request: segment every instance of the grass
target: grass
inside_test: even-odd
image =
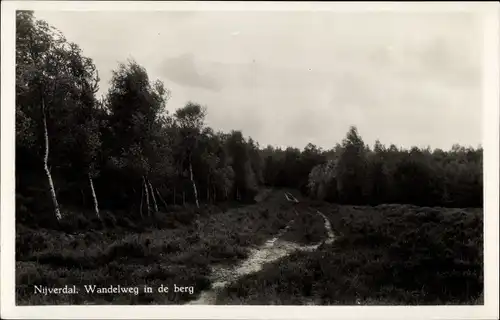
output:
[[[290,304],[353,305],[358,304],[381,305],[427,305],[450,304],[480,304],[483,290],[483,268],[482,209],[461,209],[427,208],[405,205],[383,205],[375,207],[336,206],[316,203],[316,208],[325,214],[331,221],[337,239],[332,245],[323,245],[313,253],[301,252],[293,254],[275,263],[267,265],[261,272],[245,276],[225,289],[218,297],[217,304]]]
[[[427,208],[408,205],[381,205],[376,207],[342,206],[304,200],[297,204],[285,202],[281,191],[266,193],[261,202],[246,206],[236,206],[170,207],[150,217],[138,220],[133,212],[101,212],[104,222],[94,219],[92,212],[82,212],[72,208],[64,208],[65,219],[55,226],[44,220],[38,227],[32,220],[19,219],[16,232],[16,296],[18,305],[59,304],[181,304],[197,298],[201,291],[210,288],[210,266],[217,264],[234,264],[248,257],[251,248],[256,247],[275,235],[293,219],[293,223],[281,239],[306,244],[316,244],[327,237],[323,220],[316,210],[325,214],[330,221],[337,240],[333,244],[320,246],[316,252],[298,252],[266,266],[260,272],[243,277],[222,291],[217,300],[218,304],[298,304],[343,305],[366,304],[372,305],[445,304],[481,304],[483,288],[483,228],[482,209]],[[114,285],[139,287],[139,294],[87,294],[82,291],[85,284],[103,287]],[[34,293],[34,285],[51,287],[78,286],[82,294],[66,295],[43,295]],[[194,293],[156,292],[157,287],[175,285],[193,287]],[[153,287],[153,293],[143,294],[143,285]]]
[[[316,244],[328,237],[324,224],[324,219],[314,210],[312,210],[305,205],[299,204],[294,206],[294,212],[296,212],[296,216],[288,231],[280,238],[283,240],[290,241],[305,245]]]
[[[103,211],[104,223],[91,219],[89,213],[65,210],[65,220],[55,229],[38,227],[19,223],[16,231],[16,291],[17,303],[21,305],[52,304],[180,304],[196,298],[200,292],[210,286],[209,276],[211,264],[231,264],[248,256],[250,248],[262,243],[286,225],[294,215],[290,205],[282,200],[281,193],[275,193],[266,202],[242,207],[224,208],[212,206],[206,206],[200,209],[186,208],[174,208],[169,212],[162,212],[138,222],[132,222],[129,214],[114,214]],[[153,288],[153,293],[143,294],[84,294],[84,285],[94,285],[98,287],[121,286],[137,286],[142,290],[144,284]],[[81,289],[81,294],[67,295],[41,295],[34,292],[34,285],[51,287],[76,286]],[[192,286],[195,294],[169,292],[168,294],[155,292],[160,285],[173,287],[174,283],[178,286]]]

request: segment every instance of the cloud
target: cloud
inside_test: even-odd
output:
[[[249,12],[202,11],[194,13],[163,12],[147,13],[43,13],[48,21],[63,31],[67,38],[79,44],[87,55],[93,58],[103,79],[102,90],[118,62],[131,56],[146,67],[151,78],[163,80],[174,96],[166,107],[173,110],[191,99],[208,107],[207,121],[218,130],[242,129],[245,136],[251,135],[262,144],[305,146],[308,141],[327,148],[341,141],[350,125],[356,125],[366,142],[371,143],[378,138],[383,142],[401,145],[428,145],[447,148],[454,142],[475,145],[481,141],[481,26],[476,16],[470,13],[413,13],[393,12],[379,13],[281,12]]]
[[[201,88],[214,91],[220,91],[222,88],[216,79],[207,74],[200,74],[195,63],[194,54],[188,53],[176,57],[167,59],[162,63],[161,70],[161,75],[166,78],[180,85]]]

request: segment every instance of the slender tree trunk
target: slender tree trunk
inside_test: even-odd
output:
[[[183,205],[184,207],[186,202],[185,199],[185,192],[184,187],[182,191],[182,197]]]
[[[199,207],[198,194],[196,185],[194,179],[193,174],[191,160],[189,163],[190,177],[191,183],[192,183],[195,200],[195,202],[198,209]]]
[[[141,188],[141,196],[140,209],[140,213],[142,219],[143,217],[143,210],[142,212],[143,206],[144,190],[144,185],[142,185]]]
[[[216,197],[216,194],[217,196],[215,185],[212,186],[213,190],[213,196],[212,200],[214,204],[217,200]]]
[[[176,187],[174,184],[173,197],[173,202],[175,206],[176,204]]]
[[[147,180],[150,190],[152,201],[153,199],[153,205],[156,213],[157,211],[158,213],[158,208],[156,199],[154,191],[152,186],[149,180]]]
[[[156,192],[160,200],[161,200],[165,207],[166,210],[167,208],[167,204],[166,202],[162,197],[158,189],[156,189]]]
[[[210,203],[210,176],[208,173],[207,178],[207,203]]]
[[[143,182],[145,193],[146,201],[148,216],[152,215],[151,214],[151,208],[149,200],[149,193],[148,188],[145,177],[143,175]]]
[[[98,200],[99,199],[97,199],[94,187],[92,178],[90,174],[88,174],[89,182],[92,194],[94,206],[94,208],[96,215],[100,220],[101,218],[99,211]]]
[[[85,195],[83,190],[81,187],[80,190],[82,198],[82,203],[83,207],[86,207]]]
[[[50,170],[48,166],[49,148],[49,138],[48,134],[47,123],[44,100],[42,98],[42,110],[44,130],[45,146],[44,165],[44,169],[49,183],[50,191],[55,213],[57,220],[61,220],[62,218],[59,207],[52,178]]]

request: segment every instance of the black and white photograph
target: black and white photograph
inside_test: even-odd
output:
[[[394,9],[373,9],[326,10],[331,3],[284,2],[230,3],[188,2],[46,2],[7,1],[8,13],[2,13],[2,44],[6,33],[11,38],[2,49],[2,70],[2,272],[2,300],[8,298],[16,308],[44,306],[186,306],[166,318],[196,308],[203,319],[216,313],[201,308],[212,305],[233,307],[234,319],[267,316],[263,308],[257,313],[242,307],[289,306],[308,308],[269,312],[268,316],[295,319],[336,317],[334,308],[314,317],[317,306],[385,307],[387,318],[393,306],[478,308],[456,309],[453,317],[498,319],[498,60],[498,43],[486,44],[485,8],[499,10],[493,3],[456,3],[457,8],[421,3],[421,11],[401,4]],[[58,317],[92,317],[69,309]],[[419,314],[418,308],[405,311],[409,319]],[[38,317],[50,318],[52,314],[32,311]],[[373,316],[370,311],[358,311],[361,318]]]

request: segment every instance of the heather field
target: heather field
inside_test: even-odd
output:
[[[207,206],[198,209],[174,208],[169,212],[161,212],[141,225],[126,224],[126,218],[107,215],[108,226],[102,226],[81,214],[67,224],[82,226],[69,231],[17,226],[16,251],[17,257],[16,270],[17,298],[19,304],[181,304],[197,299],[215,283],[212,276],[214,266],[233,270],[250,258],[252,251],[261,250],[266,241],[278,235],[278,242],[298,244],[288,250],[278,248],[278,258],[264,257],[257,263],[262,265],[260,270],[247,270],[232,277],[233,281],[217,291],[213,304],[317,304],[321,305],[386,304],[476,304],[483,289],[482,248],[482,209],[454,209],[419,207],[410,205],[344,206],[305,200],[295,203],[286,200],[282,191],[276,190],[260,202],[251,205],[227,207]],[[95,285],[99,287],[120,286],[141,287],[145,285],[156,287],[174,285],[194,288],[191,293],[147,293],[110,295],[93,293],[69,295],[42,295],[34,293],[33,286]],[[329,236],[318,210],[329,219],[335,237],[332,243],[321,243]],[[309,250],[300,250],[300,246],[320,244]]]

